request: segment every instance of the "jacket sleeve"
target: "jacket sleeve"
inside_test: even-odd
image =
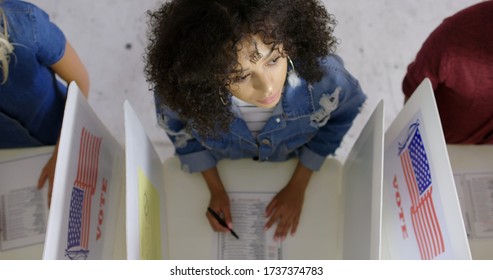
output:
[[[430,36],[426,39],[413,62],[408,65],[406,74],[402,82],[402,89],[405,96],[405,100],[407,101],[421,82],[426,78],[430,79],[434,92],[438,88],[440,84],[444,83],[448,67],[446,58],[448,45],[443,42],[449,42],[449,37],[453,35],[448,30],[446,25],[442,24],[430,34]]]
[[[301,148],[300,155],[300,162],[306,167],[314,171],[318,171],[328,155],[334,154],[336,150],[340,145],[344,136],[350,128],[354,120],[359,113],[362,106],[366,99],[366,95],[363,92],[357,80],[352,77],[342,66],[342,60],[336,56],[328,60],[334,60],[326,68],[326,75],[321,81],[313,85],[312,94],[315,102],[319,101],[315,111],[311,117],[311,125],[315,125],[319,127],[317,134],[307,143]]]
[[[206,149],[192,134],[190,130],[186,127],[185,123],[181,121],[175,112],[164,106],[159,106],[157,101],[156,103],[156,110],[158,123],[165,131],[173,144],[175,148],[175,155],[177,155],[180,160],[182,170],[191,173],[204,171],[217,165],[217,159],[213,157],[209,150]]]

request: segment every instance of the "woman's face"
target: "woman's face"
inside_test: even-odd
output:
[[[239,73],[229,86],[230,92],[237,98],[261,108],[272,108],[280,101],[287,73],[287,58],[282,56],[282,45],[279,45],[274,48],[274,44],[266,45],[258,35],[256,35],[247,40],[243,41],[240,45],[242,47],[238,52],[238,61],[242,68],[237,69]]]

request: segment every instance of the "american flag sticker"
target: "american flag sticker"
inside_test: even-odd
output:
[[[442,232],[435,208],[432,195],[433,189],[433,185],[429,162],[420,132],[419,127],[419,121],[410,126],[406,140],[404,144],[400,144],[399,151],[399,156],[406,184],[408,189],[411,202],[411,209],[410,209],[412,224],[421,259],[433,259],[444,253],[446,249]]]
[[[102,138],[94,136],[84,127],[81,134],[77,174],[74,183],[71,196],[69,217],[67,247],[65,251],[66,255],[69,259],[87,259],[89,252],[89,243],[91,219],[91,209],[92,199],[95,193],[98,174],[98,167],[100,150]]]

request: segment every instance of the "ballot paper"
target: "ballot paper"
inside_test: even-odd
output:
[[[231,212],[233,223],[233,230],[238,234],[239,239],[235,238],[231,233],[218,233],[213,236],[212,254],[214,259],[225,260],[278,260],[283,259],[282,248],[282,242],[274,240],[274,235],[276,228],[276,223],[269,230],[265,231],[264,227],[268,220],[265,215],[265,209],[276,193],[254,192],[229,192]]]
[[[454,176],[457,188],[464,221],[465,221],[466,231],[469,238],[493,238],[493,173],[455,173]]]
[[[51,156],[51,152],[42,154],[32,155],[0,163],[0,176],[2,180],[0,191],[0,250],[8,250],[31,245],[44,242],[46,229],[48,212],[46,187],[41,191],[37,189],[36,182],[42,168]]]

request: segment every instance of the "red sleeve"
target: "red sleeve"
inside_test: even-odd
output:
[[[426,77],[430,79],[434,90],[438,87],[442,80],[440,77],[444,77],[446,76],[444,72],[447,67],[444,67],[446,52],[447,42],[446,44],[447,30],[444,22],[439,27],[432,32],[423,44],[414,61],[408,66],[407,71],[402,83],[402,90],[407,100],[422,81]]]

